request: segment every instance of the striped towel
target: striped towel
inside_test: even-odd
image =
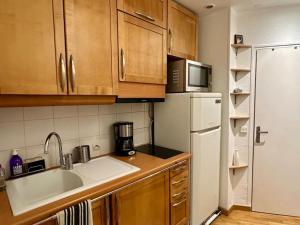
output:
[[[78,204],[65,209],[61,211],[56,214],[57,216],[58,225],[93,225],[92,213],[91,200],[87,200]]]

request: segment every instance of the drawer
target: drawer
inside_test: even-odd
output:
[[[189,191],[186,189],[182,189],[184,190],[178,190],[177,192],[171,193],[171,202],[172,204],[180,201],[183,199],[184,199],[188,198],[189,194]]]
[[[171,169],[170,170],[170,177],[173,178],[173,177],[178,175],[181,174],[186,171],[188,172],[189,168],[188,162],[186,161],[184,161],[180,163],[175,167]]]

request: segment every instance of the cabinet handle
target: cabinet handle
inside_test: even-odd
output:
[[[106,212],[106,225],[110,225],[110,219],[111,221],[110,216],[110,207],[109,200],[109,196],[105,198],[105,202]]]
[[[125,53],[123,49],[121,49],[121,81],[125,81],[125,72],[126,64],[125,57]]]
[[[186,169],[186,166],[184,165],[179,167],[178,167],[172,170],[176,172],[178,171],[181,171]]]
[[[66,91],[65,90],[66,80],[66,69],[63,55],[61,52],[59,60],[60,70],[60,84],[62,92]]]
[[[74,60],[72,54],[70,57],[70,77],[71,89],[73,93],[75,91],[75,87],[76,83],[75,84],[76,74],[75,65]]]
[[[146,15],[140,12],[137,11],[133,12],[137,15],[147,19],[151,21],[155,21],[156,20],[152,17],[148,15]]]
[[[180,196],[180,197],[184,195],[186,192],[185,191],[183,192],[177,193],[172,195],[172,198],[175,198]]]
[[[187,200],[185,199],[184,199],[181,201],[173,204],[172,206],[175,207],[185,202]]]
[[[172,32],[170,28],[169,31],[169,53],[170,53],[173,47],[173,41]]]
[[[175,185],[183,183],[185,180],[186,182],[186,178],[188,177],[183,177],[185,178],[178,181],[172,182],[172,185]]]

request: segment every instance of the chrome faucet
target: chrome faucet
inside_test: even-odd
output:
[[[60,166],[63,169],[69,170],[73,169],[73,164],[71,159],[70,161],[71,155],[72,154],[68,154],[64,155],[63,153],[62,146],[62,142],[60,136],[55,132],[51,132],[47,137],[45,142],[44,149],[44,153],[47,154],[48,154],[49,151],[48,150],[50,140],[52,136],[55,136],[58,142],[59,148]]]

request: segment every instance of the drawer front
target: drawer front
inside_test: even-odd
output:
[[[175,167],[170,170],[170,177],[172,178],[183,173],[184,173],[184,172],[189,170],[188,162],[186,161],[184,161],[180,163]]]
[[[184,199],[179,200],[171,204],[171,225],[184,225],[188,224],[189,218],[189,202],[188,198],[184,198]]]

